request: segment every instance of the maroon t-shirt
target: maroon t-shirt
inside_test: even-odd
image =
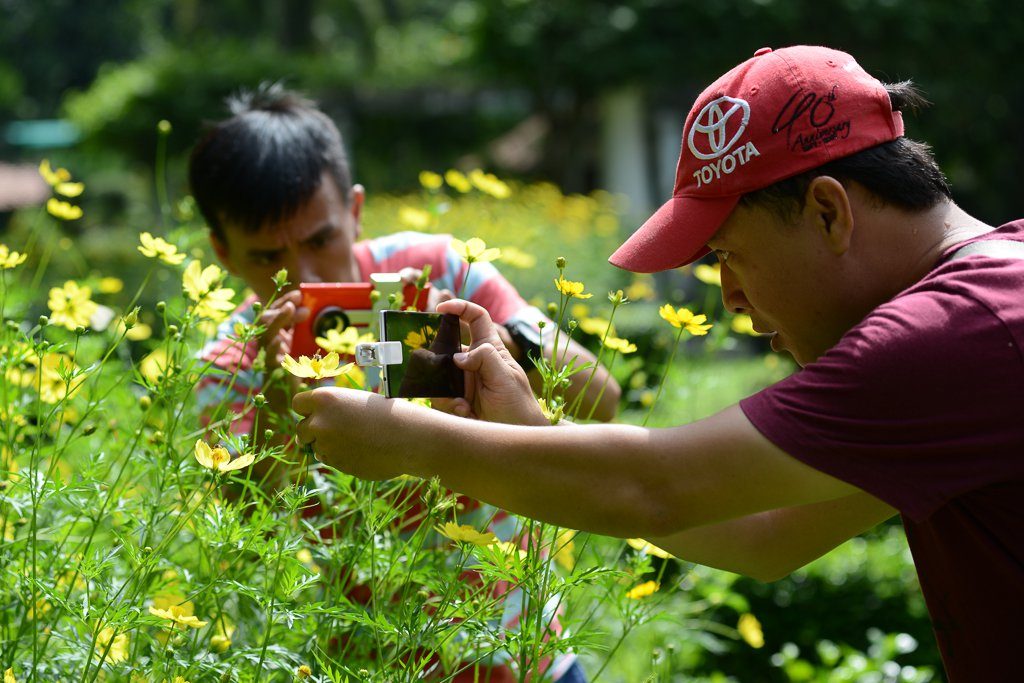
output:
[[[873,311],[822,357],[785,380],[739,403],[746,416],[765,437],[798,460],[874,495],[900,511],[947,672],[952,681],[1023,681],[1020,649],[1024,615],[1024,260],[976,255],[939,264],[920,281]],[[979,238],[1024,241],[1024,221],[1017,221]]]

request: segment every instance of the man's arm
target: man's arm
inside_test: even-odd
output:
[[[866,493],[862,492],[834,500],[794,507],[767,511],[723,522],[698,527],[665,537],[646,539],[681,559],[738,573],[763,581],[775,581],[824,554],[844,541],[868,530],[897,513],[895,509]]]

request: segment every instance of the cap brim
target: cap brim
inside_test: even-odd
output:
[[[650,273],[671,269],[690,263],[709,252],[706,244],[734,209],[739,200],[739,196],[704,199],[689,197],[673,197],[661,207],[623,244],[609,257],[609,262],[616,266],[633,272]]]

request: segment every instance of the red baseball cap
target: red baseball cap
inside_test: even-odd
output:
[[[708,253],[706,243],[733,211],[741,196],[845,156],[897,138],[903,134],[902,114],[893,111],[884,85],[864,71],[849,54],[824,47],[797,46],[774,50],[765,48],[715,81],[698,97],[685,122],[673,196],[608,259],[614,265],[635,272],[655,272],[685,265]]]

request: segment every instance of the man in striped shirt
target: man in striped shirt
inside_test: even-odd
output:
[[[297,387],[296,377],[282,383],[265,381],[290,351],[293,327],[308,317],[297,288],[299,283],[332,282],[369,282],[371,272],[401,273],[407,281],[413,281],[429,266],[432,287],[429,307],[461,290],[461,296],[487,309],[512,353],[528,369],[531,382],[538,387],[541,380],[508,328],[533,329],[542,321],[552,330],[553,323],[528,304],[491,263],[475,263],[470,270],[450,245],[450,236],[403,232],[360,242],[360,215],[365,197],[363,187],[353,184],[340,134],[331,120],[308,101],[275,85],[233,99],[229,104],[233,116],[215,125],[194,148],[188,168],[193,195],[209,227],[212,246],[228,271],[244,280],[254,293],[221,327],[201,354],[215,369],[197,385],[197,398],[205,425],[225,425],[233,434],[250,435],[253,446],[290,446],[290,430],[274,429],[273,419],[254,425],[253,396],[262,392],[267,404],[262,410],[291,423],[290,399]],[[614,417],[621,389],[602,366],[596,369],[580,411],[605,421]],[[253,467],[273,486],[289,483],[299,473],[282,470],[270,457]],[[562,334],[559,362],[594,363],[594,355]],[[570,655],[549,663],[549,676],[567,683],[583,678]],[[508,514],[471,503],[502,539],[511,535]],[[257,341],[244,344],[232,339],[237,323],[256,324],[266,329]],[[508,597],[501,625],[513,628],[518,621],[519,598]],[[292,288],[275,298],[274,274],[286,268]],[[582,390],[590,372],[577,373],[566,393],[569,402]],[[494,683],[511,671],[498,665],[488,673]],[[272,302],[257,313],[253,302]],[[549,358],[556,354],[550,341],[544,351]]]

